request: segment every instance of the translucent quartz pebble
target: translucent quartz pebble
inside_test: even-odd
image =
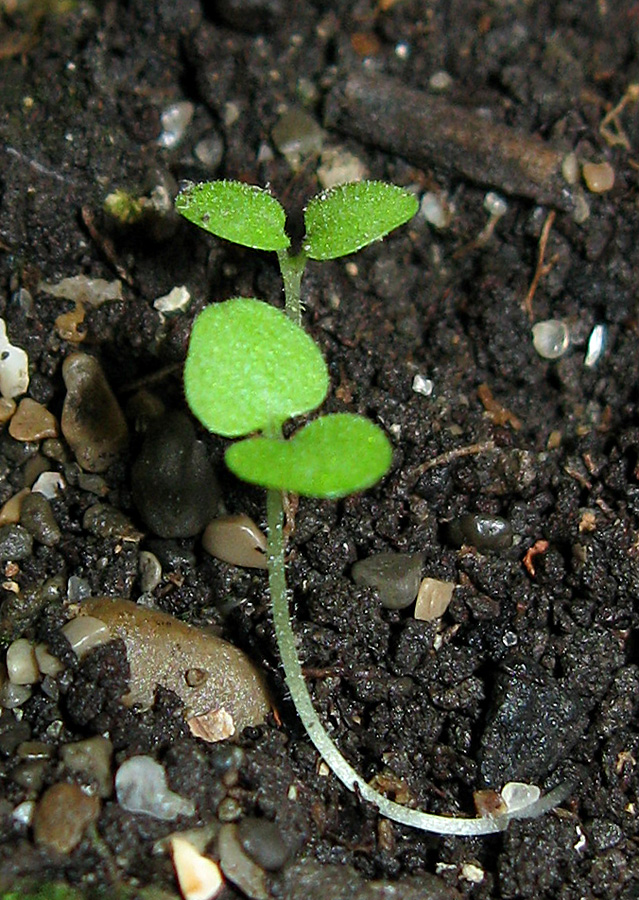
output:
[[[533,344],[536,351],[542,358],[553,360],[560,358],[567,351],[570,341],[569,331],[565,323],[559,320],[546,320],[537,323],[532,327]]]
[[[596,365],[605,347],[607,332],[606,326],[602,324],[598,324],[593,329],[589,338],[586,355],[584,361],[584,366],[590,368]]]
[[[536,802],[541,797],[541,791],[538,786],[526,783],[518,782],[509,782],[503,788],[501,792],[501,797],[506,807],[507,812],[511,813],[525,808]]]
[[[181,815],[190,816],[195,813],[194,801],[183,798],[168,787],[166,773],[163,767],[151,757],[142,755],[128,759],[118,769],[115,779],[115,787],[118,803],[129,812],[145,814],[164,821],[172,821]]]
[[[416,598],[420,582],[422,554],[405,554],[388,552],[374,555],[355,563],[352,568],[353,579],[358,584],[377,588],[383,607],[390,609],[401,609],[410,605]]]

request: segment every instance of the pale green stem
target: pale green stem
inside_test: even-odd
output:
[[[296,324],[301,325],[301,281],[308,257],[302,249],[299,254],[292,256],[285,250],[277,252],[281,273],[284,285],[285,301],[285,307],[287,314]]]
[[[275,632],[287,687],[302,723],[315,747],[328,766],[346,787],[377,807],[380,813],[391,820],[429,832],[467,836],[483,835],[504,830],[512,818],[526,818],[538,816],[562,802],[570,792],[572,784],[564,783],[539,800],[524,809],[494,817],[460,818],[431,814],[401,805],[383,796],[370,786],[345,759],[323,726],[313,706],[298,657],[295,636],[291,624],[286,585],[282,494],[276,490],[268,490],[267,496],[269,584],[272,603]]]

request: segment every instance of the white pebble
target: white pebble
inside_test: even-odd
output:
[[[454,583],[431,578],[423,578],[420,584],[414,612],[414,619],[425,621],[433,621],[441,617],[449,606],[452,599],[455,587]]]
[[[541,790],[538,786],[525,783],[515,782],[509,782],[503,788],[501,792],[501,797],[506,807],[506,812],[511,813],[524,809],[539,800],[541,794]]]
[[[500,218],[508,211],[508,205],[505,199],[500,195],[493,191],[486,193],[483,204],[485,211],[488,212],[491,217]]]
[[[26,638],[21,638],[12,642],[7,650],[6,659],[7,672],[11,683],[15,685],[31,685],[39,680],[40,672],[36,659],[34,646]]]
[[[463,863],[460,874],[463,879],[473,884],[479,884],[483,882],[485,875],[484,870],[479,866],[473,863]]]
[[[5,319],[0,318],[0,393],[4,398],[11,399],[25,393],[28,387],[29,382],[27,353],[22,349],[11,344],[7,336]]]
[[[7,709],[14,709],[19,707],[31,697],[32,690],[30,685],[24,685],[14,684],[10,681],[6,681],[0,689],[0,705]]]
[[[436,91],[446,91],[452,86],[453,82],[452,76],[444,70],[441,70],[434,73],[430,78],[428,83],[431,90]]]
[[[434,192],[426,192],[422,198],[420,205],[420,213],[426,220],[430,224],[439,229],[444,229],[449,226],[452,218],[452,212],[445,198]]]
[[[157,140],[158,145],[167,149],[175,147],[181,140],[193,117],[194,111],[194,104],[189,101],[175,103],[171,105],[164,110],[161,115],[162,132]]]
[[[414,376],[412,384],[412,390],[414,392],[427,397],[432,395],[434,387],[434,382],[422,375],[419,374]]]
[[[110,630],[106,624],[97,618],[89,616],[78,616],[65,624],[61,630],[71,645],[77,657],[81,660],[92,649],[100,644],[107,643],[111,638]]]
[[[181,892],[185,900],[212,900],[219,892],[223,885],[223,879],[219,866],[211,859],[200,854],[194,846],[185,838],[175,835],[170,838],[173,863]]]
[[[42,675],[48,675],[55,678],[65,667],[58,659],[49,652],[47,645],[43,643],[40,643],[35,646],[35,654],[39,669]]]
[[[195,808],[193,801],[184,798],[169,789],[164,768],[151,757],[142,755],[130,758],[123,763],[118,770],[115,779],[115,786],[118,802],[126,811],[144,814],[165,821],[172,821],[181,815],[190,816],[194,814]]]
[[[167,294],[156,299],[153,304],[154,308],[163,314],[169,314],[181,311],[187,308],[191,300],[191,296],[188,290],[185,286],[176,286]]]
[[[341,147],[333,147],[321,152],[321,163],[317,171],[317,176],[322,188],[327,189],[340,184],[364,179],[367,175],[367,170],[363,160]]]
[[[533,342],[534,347],[537,353],[543,358],[552,360],[557,359],[564,355],[570,343],[570,338],[569,331],[565,323],[559,320],[547,320],[536,323],[532,328]]]
[[[17,823],[28,827],[31,825],[35,809],[36,804],[34,800],[26,800],[14,808],[12,812],[12,817]]]
[[[602,324],[598,324],[593,329],[589,338],[586,355],[584,361],[584,366],[589,368],[595,366],[599,359],[605,347],[607,332],[606,326]]]

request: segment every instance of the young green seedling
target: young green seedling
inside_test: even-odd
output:
[[[311,497],[337,499],[370,487],[388,472],[393,451],[382,429],[362,416],[347,413],[324,415],[302,426],[286,441],[281,428],[289,419],[318,409],[330,387],[327,367],[318,348],[299,323],[301,278],[307,259],[330,259],[346,255],[380,238],[412,216],[418,207],[415,198],[399,188],[377,182],[350,183],[323,193],[311,201],[305,212],[306,235],[299,255],[289,257],[284,208],[266,191],[239,183],[223,181],[189,187],[177,197],[176,208],[189,219],[214,234],[253,248],[277,251],[285,285],[286,313],[255,298],[238,297],[207,307],[194,322],[184,371],[185,395],[194,415],[213,433],[242,440],[229,446],[224,459],[238,478],[267,488],[268,564],[275,633],[288,688],[303,725],[321,756],[344,785],[378,807],[384,816],[404,824],[441,834],[478,835],[504,830],[511,818],[539,815],[566,797],[564,786],[522,810],[490,818],[459,818],[430,814],[403,806],[379,794],[350,766],[324,728],[312,704],[298,659],[287,599],[282,492],[292,492]]]

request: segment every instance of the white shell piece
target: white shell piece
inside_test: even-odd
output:
[[[427,397],[432,395],[434,387],[434,382],[422,375],[419,374],[414,376],[412,383],[412,390],[414,392]]]
[[[53,499],[59,495],[60,491],[66,487],[66,483],[63,477],[59,472],[51,471],[45,471],[37,478],[32,487],[32,492],[39,492],[49,500]]]
[[[25,393],[29,385],[28,364],[28,356],[24,350],[11,344],[8,338],[4,319],[0,319],[0,393],[5,398],[10,399]]]
[[[506,807],[507,813],[512,813],[526,808],[532,804],[538,801],[541,795],[541,791],[539,787],[531,784],[516,782],[509,782],[503,788],[501,792],[501,797]]]
[[[107,301],[123,300],[122,289],[122,284],[120,280],[109,281],[99,278],[91,278],[80,274],[75,276],[68,277],[55,284],[42,282],[38,285],[38,289],[52,296],[86,304],[92,307],[98,307]]]
[[[584,361],[584,366],[589,368],[595,366],[599,359],[605,347],[607,332],[606,326],[602,324],[598,324],[593,329],[589,338],[586,355]]]

